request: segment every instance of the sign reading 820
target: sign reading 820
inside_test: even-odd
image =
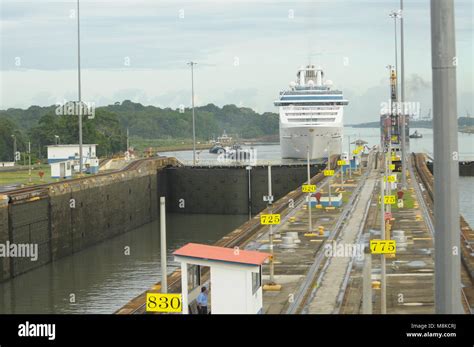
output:
[[[305,193],[312,193],[316,192],[316,185],[312,185],[304,184],[306,185],[302,185],[302,192]]]
[[[182,312],[182,301],[181,294],[173,294],[151,293],[146,293],[146,312]]]
[[[262,225],[276,224],[280,224],[280,214],[262,214],[260,217],[260,221]]]

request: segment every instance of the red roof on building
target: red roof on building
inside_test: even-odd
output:
[[[255,251],[238,250],[231,248],[212,246],[193,243],[189,243],[172,253],[176,256],[190,257],[203,259],[239,263],[257,265],[263,264],[272,254]]]

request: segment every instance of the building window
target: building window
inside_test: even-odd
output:
[[[258,272],[252,272],[252,293],[255,294],[261,286],[261,267],[260,267]]]
[[[188,268],[188,292],[190,292],[200,285],[200,266],[198,265],[189,265]]]

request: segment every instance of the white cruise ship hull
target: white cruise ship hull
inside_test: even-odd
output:
[[[302,125],[296,126],[290,126],[287,124],[280,124],[280,137],[281,157],[287,159],[306,159],[309,145],[310,159],[319,159],[328,157],[328,148],[331,155],[342,153],[342,148],[341,140],[343,133],[343,129],[342,125],[326,126],[306,126]]]

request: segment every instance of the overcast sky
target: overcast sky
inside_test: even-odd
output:
[[[231,103],[254,108],[259,112],[278,110],[272,105],[279,92],[294,79],[298,67],[311,61],[325,70],[325,76],[333,81],[335,87],[343,91],[350,104],[345,111],[345,123],[377,120],[382,102],[389,98],[388,72],[386,66],[394,63],[394,22],[387,14],[398,7],[399,0],[251,1],[235,0],[205,1],[120,0],[91,1],[81,0],[82,100],[104,105],[127,99],[145,104],[176,108],[181,104],[190,106],[190,71],[186,61],[196,61],[195,78],[196,105],[212,103],[220,106]],[[0,109],[15,107],[26,108],[32,105],[49,105],[77,98],[77,41],[75,1],[42,1],[1,0],[1,98]],[[431,57],[429,0],[405,0],[405,21],[407,100],[421,103],[421,113],[425,114],[431,106]],[[473,114],[474,87],[473,78],[473,0],[456,0],[456,45],[458,60],[457,78],[459,115]]]

